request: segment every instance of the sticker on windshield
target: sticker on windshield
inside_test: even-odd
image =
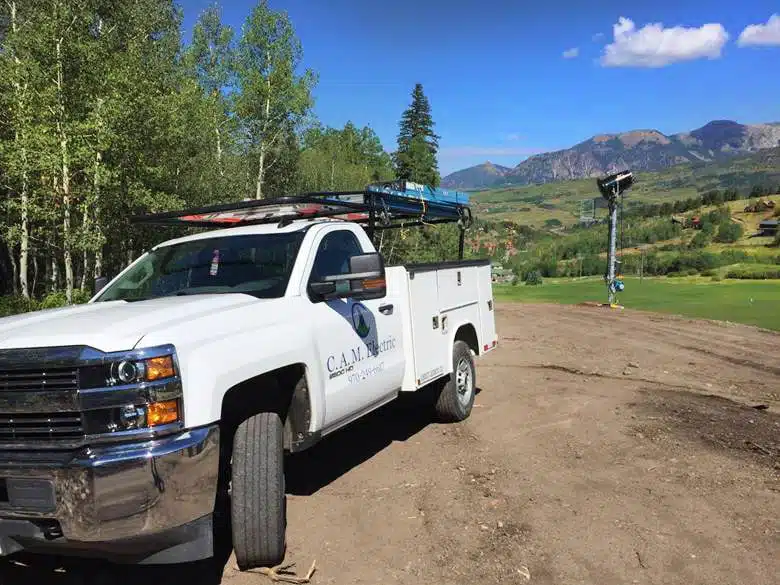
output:
[[[210,276],[216,276],[218,272],[219,266],[219,249],[214,249],[213,256],[210,268]]]

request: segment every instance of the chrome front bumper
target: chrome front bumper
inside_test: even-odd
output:
[[[87,448],[64,457],[55,453],[0,454],[0,556],[42,544],[51,549],[59,544],[90,549],[90,543],[102,545],[130,540],[134,542],[185,526],[211,515],[214,509],[218,478],[219,456],[219,427],[215,425],[186,431],[174,435],[144,442]]]

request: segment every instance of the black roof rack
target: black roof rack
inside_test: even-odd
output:
[[[135,216],[130,218],[131,223],[153,225],[174,225],[211,228],[225,228],[251,225],[276,223],[280,228],[293,222],[328,218],[354,222],[363,225],[372,241],[376,230],[448,223],[457,223],[460,229],[459,248],[459,258],[463,259],[465,231],[472,223],[472,214],[467,204],[468,194],[436,188],[401,180],[370,184],[362,191],[313,192],[261,200],[248,200],[177,211]]]
[[[223,228],[274,223],[283,226],[292,222],[328,218],[354,222],[364,225],[371,236],[375,230],[430,224],[459,223],[461,229],[467,229],[472,223],[471,209],[464,203],[469,199],[467,195],[459,192],[436,189],[402,181],[371,184],[362,191],[313,192],[261,200],[248,200],[169,212],[135,216],[130,218],[131,223],[153,225],[175,225],[210,228]]]

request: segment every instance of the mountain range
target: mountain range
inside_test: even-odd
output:
[[[715,120],[691,132],[667,135],[653,129],[635,130],[622,133],[597,135],[568,149],[534,155],[513,167],[506,167],[488,162],[452,173],[442,178],[441,187],[457,189],[476,189],[509,185],[526,185],[603,176],[625,169],[637,171],[659,171],[681,163],[723,162],[735,156],[753,153],[763,149],[780,146],[780,122],[748,125],[728,120]]]

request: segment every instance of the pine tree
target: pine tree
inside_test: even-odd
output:
[[[412,93],[412,104],[403,112],[397,142],[398,148],[394,156],[394,162],[398,178],[409,180],[434,186],[438,186],[440,179],[437,164],[438,141],[440,137],[433,132],[434,124],[432,119],[430,103],[423,90],[422,84],[417,83]]]

